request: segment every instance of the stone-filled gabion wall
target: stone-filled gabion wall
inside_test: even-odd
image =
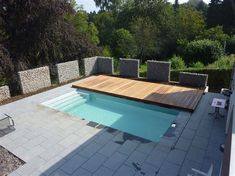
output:
[[[124,77],[137,78],[139,77],[139,60],[135,59],[126,59],[120,58],[120,66],[119,71],[120,69],[120,75]]]
[[[75,61],[71,61],[63,63],[56,64],[57,72],[58,79],[59,83],[64,83],[77,78],[79,77],[79,67],[78,62],[76,59]]]
[[[34,92],[43,88],[50,87],[51,85],[50,75],[49,71],[49,67],[47,66],[38,68],[35,69],[27,70],[19,72],[18,72],[21,89],[23,94],[28,94],[26,93]]]
[[[107,57],[97,57],[98,65],[98,73],[105,74],[113,74],[114,67],[113,64],[113,58]]]
[[[7,86],[1,86],[0,89],[0,102],[9,98],[10,98],[10,94],[9,87]]]
[[[105,57],[101,57],[97,56],[99,57],[95,57],[87,58],[83,59],[85,72],[85,76],[89,76],[89,75],[101,73],[102,74],[113,74],[113,58]]]
[[[152,61],[148,60],[147,63],[147,79],[151,81],[152,81],[169,82],[170,80],[170,74],[171,64],[170,62],[158,61]]]
[[[97,57],[92,57],[90,58],[84,58],[83,60],[85,72],[85,76],[90,76],[88,75],[96,74],[98,70],[98,66]]]
[[[182,85],[190,86],[195,87],[205,87],[207,86],[208,76],[207,74],[190,73],[186,72],[181,72],[179,75],[179,83]]]

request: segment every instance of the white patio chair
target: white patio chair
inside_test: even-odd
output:
[[[4,115],[0,115],[0,131],[2,131],[10,128],[14,126],[14,122],[12,118],[8,115],[6,114],[2,114]]]
[[[207,173],[200,171],[196,169],[192,168],[193,174],[188,174],[188,176],[212,176],[213,170],[213,165],[212,163]]]

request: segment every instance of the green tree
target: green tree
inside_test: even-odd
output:
[[[208,5],[207,18],[206,16],[207,22],[207,26],[209,27],[213,27],[224,24],[222,22],[222,10],[221,6],[222,2],[221,0],[211,0],[209,4]]]
[[[99,44],[99,35],[98,37],[99,32],[94,23],[93,22],[89,22],[88,16],[86,12],[82,10],[81,11],[77,11],[75,15],[68,15],[66,16],[67,20],[73,24],[77,31],[82,33],[88,37],[92,43],[96,45]]]
[[[142,61],[144,61],[148,59],[146,58],[151,58],[151,56],[154,56],[156,52],[157,46],[156,41],[157,43],[156,33],[156,29],[157,31],[155,24],[148,18],[144,18],[138,17],[140,18],[135,19],[131,25],[131,31],[132,31],[135,38],[137,49],[137,54],[136,52],[137,58],[138,58]]]
[[[178,10],[176,15],[175,17],[176,29],[176,33],[177,39],[184,39],[191,40],[197,35],[203,31],[205,26],[205,22],[202,14],[198,11],[191,7],[183,6],[181,6]]]
[[[90,22],[88,25],[88,27],[87,32],[90,39],[92,43],[96,44],[97,45],[98,45],[100,41],[99,40],[99,35],[98,37],[99,33],[99,32],[94,23]]]
[[[100,11],[118,11],[120,6],[121,5],[123,0],[94,0],[97,7],[98,7],[102,10]]]
[[[99,32],[99,36],[101,46],[110,45],[111,36],[115,28],[115,19],[112,13],[108,12],[99,12],[99,13],[95,15],[93,21]]]
[[[69,18],[69,20],[74,26],[78,32],[83,32],[83,33],[87,32],[88,26],[88,17],[85,11],[79,11],[74,15],[69,15],[68,20]]]
[[[134,38],[130,32],[128,30],[121,28],[122,29],[118,29],[113,33],[112,42],[112,48],[113,52],[116,57],[122,57],[131,58],[135,56],[136,52],[136,48]]]
[[[215,26],[217,27],[213,27],[205,30],[198,36],[197,35],[197,39],[205,39],[216,40],[220,42],[222,44],[229,39],[229,34],[228,36],[225,32],[224,34],[223,27],[221,26]]]
[[[76,12],[67,1],[61,0],[42,0],[38,1],[22,0],[14,0],[10,1],[6,0],[2,0],[0,8],[0,17],[2,20],[2,26],[8,38],[4,42],[4,44],[10,53],[16,70],[29,68],[50,63],[55,63],[96,54],[98,50],[98,48],[90,42],[87,37],[75,30],[74,26],[67,22],[64,18],[65,14],[71,14]]]
[[[235,4],[234,0],[223,0],[221,7],[222,5],[222,23],[224,28],[227,33],[231,34],[231,33],[235,34]]]

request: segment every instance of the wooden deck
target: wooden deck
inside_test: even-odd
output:
[[[116,96],[145,102],[159,105],[163,106],[183,109],[189,111],[194,111],[201,98],[203,94],[203,90],[185,87],[180,86],[155,83],[137,80],[128,79],[110,76],[100,75],[98,76],[94,76],[88,79],[81,82],[75,83],[73,85],[74,88],[78,88],[97,92],[104,93]]]

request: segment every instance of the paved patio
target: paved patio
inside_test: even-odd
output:
[[[75,175],[83,176],[87,175],[108,176],[112,175],[117,176],[139,176],[143,175],[156,176],[184,176],[191,172],[191,167],[207,171],[212,163],[214,164],[214,176],[218,175],[223,154],[219,150],[219,145],[225,141],[224,131],[226,118],[215,119],[208,115],[208,112],[212,112],[214,109],[210,107],[209,102],[211,102],[213,97],[223,97],[220,94],[206,93],[202,98],[197,108],[193,114],[186,112],[181,112],[176,120],[177,126],[175,130],[169,129],[165,136],[157,143],[152,142],[112,129],[100,126],[97,128],[93,127],[93,123],[79,119],[43,106],[39,104],[68,92],[72,91],[71,84],[70,84],[20,100],[0,107],[0,112],[8,114],[15,118],[16,130],[0,138],[0,145],[4,147],[27,163],[9,175],[13,176],[38,175],[44,176],[49,175],[60,176]],[[223,111],[224,115],[227,112]]]

